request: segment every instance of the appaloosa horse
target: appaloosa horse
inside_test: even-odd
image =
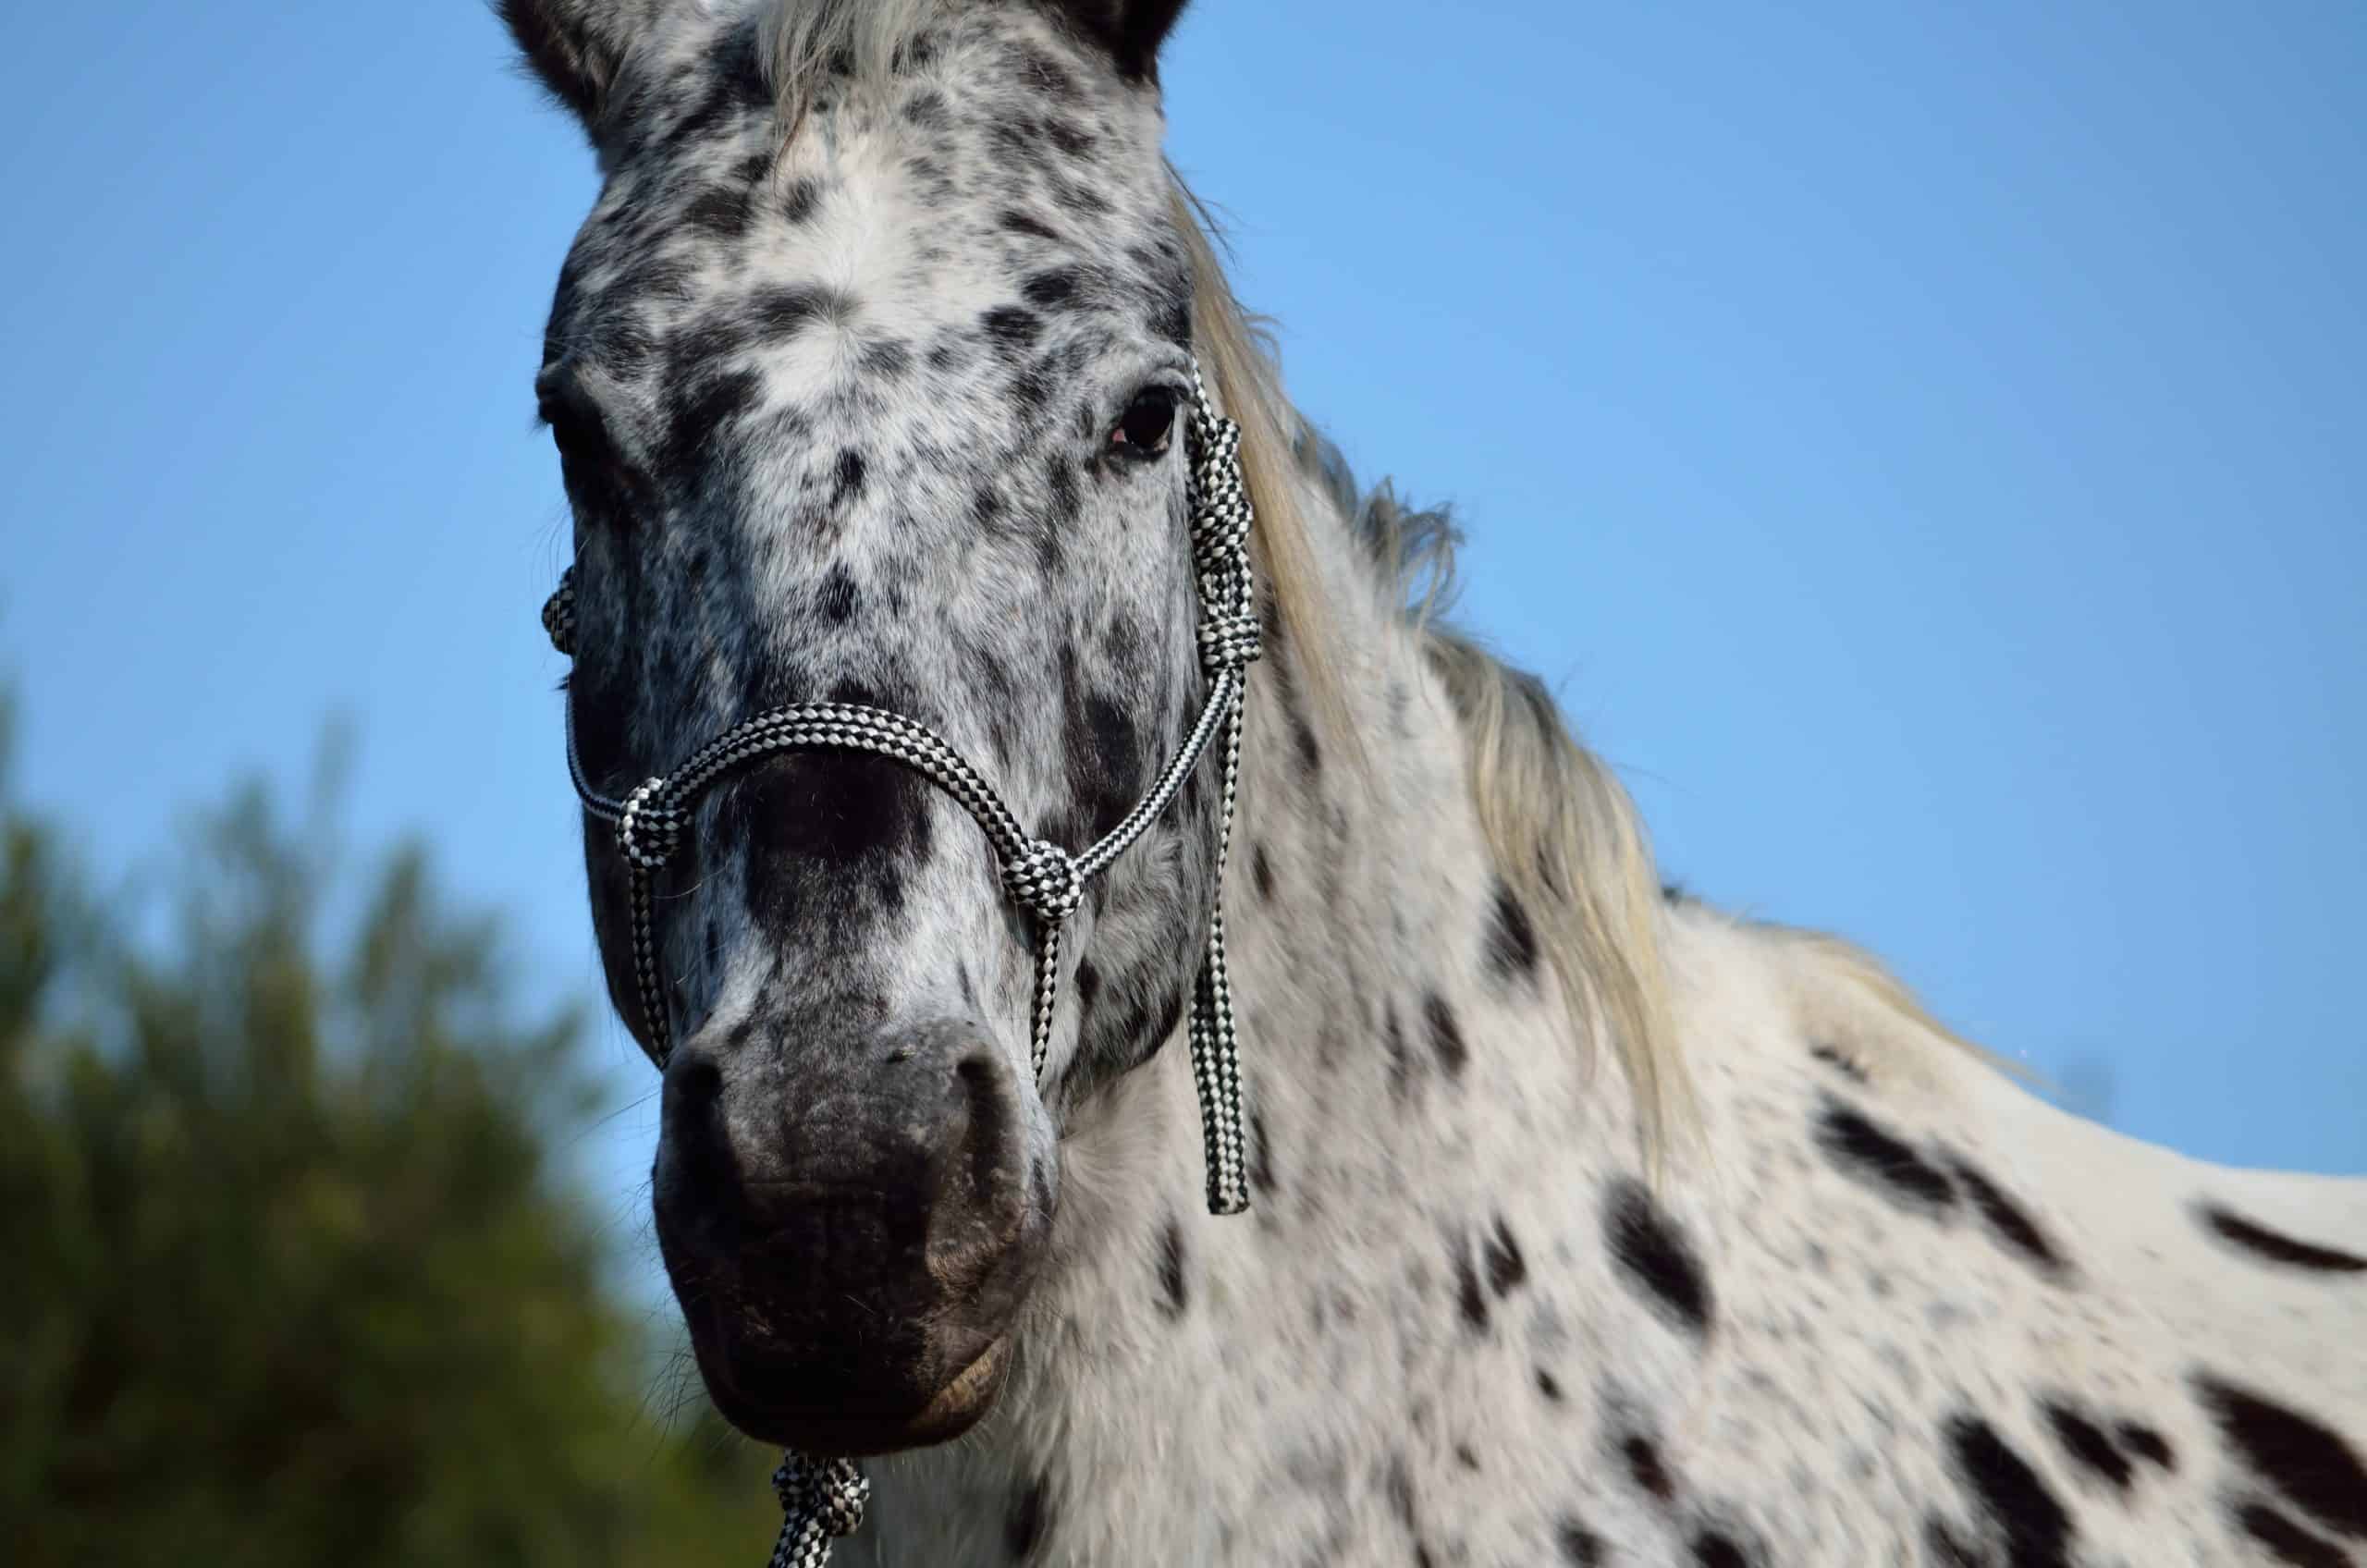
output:
[[[1157,57],[1179,0],[503,0],[526,58],[590,133],[605,185],[562,270],[537,386],[574,508],[576,563],[549,619],[575,659],[568,700],[594,914],[616,1006],[664,1070],[656,1229],[708,1389],[741,1428],[791,1447],[792,1558],[852,1522],[859,1455],[877,1490],[843,1555],[895,1563],[2355,1564],[2367,1561],[2367,1194],[2360,1183],[2212,1169],[2054,1110],[1947,1035],[1856,949],[1662,894],[1629,802],[1535,684],[1406,606],[1411,585],[1451,567],[1440,523],[1367,497],[1285,402],[1162,150]]]

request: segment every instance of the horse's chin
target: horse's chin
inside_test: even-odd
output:
[[[771,1390],[753,1388],[732,1376],[728,1355],[712,1354],[704,1345],[693,1345],[714,1406],[731,1426],[754,1440],[819,1457],[872,1457],[945,1443],[964,1435],[989,1413],[1002,1390],[1010,1359],[1008,1338],[997,1338],[957,1375],[912,1410],[865,1409],[852,1401],[826,1406],[767,1397]]]

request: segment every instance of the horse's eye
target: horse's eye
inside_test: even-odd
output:
[[[1136,394],[1110,437],[1111,447],[1146,460],[1164,453],[1170,445],[1178,405],[1178,394],[1169,387],[1152,387]]]

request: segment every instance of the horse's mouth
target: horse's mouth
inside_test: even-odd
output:
[[[809,1380],[712,1348],[705,1336],[693,1335],[693,1349],[714,1405],[731,1426],[759,1441],[824,1457],[869,1457],[944,1443],[963,1435],[989,1412],[1004,1383],[1010,1360],[1008,1337],[992,1339],[966,1366],[931,1392],[888,1406],[860,1395],[816,1399]]]

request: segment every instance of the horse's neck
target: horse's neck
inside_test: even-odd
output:
[[[1458,717],[1419,646],[1342,528],[1319,540],[1348,716],[1366,766],[1316,719],[1302,651],[1284,643],[1254,669],[1240,810],[1225,897],[1250,1130],[1253,1213],[1217,1219],[1204,1210],[1201,1133],[1182,1041],[1074,1113],[1064,1143],[1061,1215],[1012,1389],[1013,1440],[1059,1450],[1066,1464],[1170,1430],[1174,1464],[1223,1465],[1226,1430],[1319,1455],[1335,1431],[1380,1431],[1455,1394],[1458,1337],[1490,1334],[1576,1350],[1594,1330],[1519,1288],[1530,1248],[1568,1250],[1573,1214],[1595,1212],[1599,1192],[1634,1168],[1634,1103],[1607,1059],[1591,1070],[1567,1029],[1549,966],[1501,957],[1500,888],[1472,802]],[[1656,1369],[1629,1357],[1640,1398]]]

